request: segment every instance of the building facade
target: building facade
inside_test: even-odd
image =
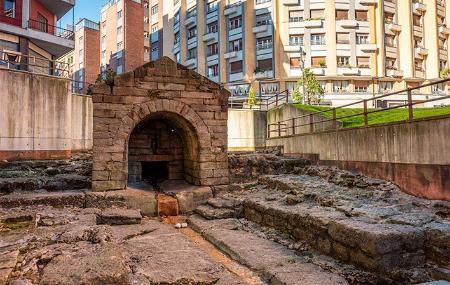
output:
[[[163,1],[149,0],[146,5],[150,48],[149,58],[153,60],[163,55],[168,56],[210,78],[229,87],[234,96],[246,96],[250,86],[262,95],[293,89],[297,80],[302,77],[302,62],[315,73],[326,93],[326,100],[344,104],[355,99],[367,99],[374,94],[400,90],[438,79],[441,71],[448,67],[448,37],[447,18],[450,14],[450,5],[443,0],[250,0],[243,1],[235,0],[179,0]],[[446,86],[439,86],[429,90],[425,88],[420,93],[430,94],[444,92]]]
[[[148,40],[144,34],[144,6],[141,0],[110,0],[105,2],[101,10],[100,31],[100,62],[102,69],[109,65],[117,74],[133,70],[144,63],[144,55],[144,49],[149,47]]]
[[[72,10],[75,4],[75,0],[0,0],[0,64],[11,68],[47,74],[58,75],[68,71],[56,69],[56,59],[74,48],[74,35],[73,30],[57,27],[57,21],[71,10]]]

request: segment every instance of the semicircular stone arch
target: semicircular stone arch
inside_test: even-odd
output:
[[[180,131],[183,143],[184,167],[185,180],[192,184],[204,186],[222,185],[228,183],[227,132],[227,104],[225,99],[229,94],[217,85],[164,57],[163,59],[145,65],[130,73],[126,73],[115,78],[113,87],[98,83],[93,89],[94,114],[93,139],[93,164],[92,191],[100,191],[121,190],[127,187],[129,179],[129,143],[136,128],[142,132],[141,126],[151,120],[167,121]]]

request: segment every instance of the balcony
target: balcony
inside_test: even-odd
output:
[[[75,0],[40,0],[41,4],[43,4],[45,7],[47,9],[59,19],[69,12],[74,6],[75,4]]]
[[[321,28],[323,24],[323,20],[321,19],[306,19],[304,22],[304,27],[307,28]]]
[[[197,58],[189,58],[191,59],[187,59],[185,62],[185,66],[189,68],[195,68],[197,64]]]
[[[360,50],[363,52],[368,53],[372,53],[377,51],[377,49],[378,49],[376,44],[360,44],[362,45],[358,45],[360,46]]]
[[[282,0],[282,4],[285,5],[299,5],[300,0]]]
[[[25,31],[21,28],[15,27],[16,31],[10,31],[10,32],[31,38],[36,45],[49,52],[56,57],[59,57],[73,49],[75,45],[74,42],[74,32],[69,30],[50,25],[49,24],[32,19],[28,20],[28,26]]]
[[[444,26],[439,26],[439,33],[443,35],[449,35],[450,33],[450,29],[448,27]]]
[[[203,41],[209,43],[207,42],[218,41],[218,33],[216,32],[214,33],[208,33],[203,36]]]
[[[389,69],[387,70],[386,71],[386,76],[391,77],[399,78],[403,77],[404,74],[402,70],[393,69]]]
[[[421,47],[415,47],[415,53],[416,57],[422,58],[423,56],[427,56],[428,54],[428,49]]]
[[[268,31],[270,26],[269,24],[264,24],[266,25],[262,25],[254,26],[252,30],[253,30],[253,33],[261,33],[266,32]]]
[[[314,75],[322,76],[326,74],[325,69],[326,68],[312,68],[311,71],[312,71]]]
[[[197,23],[197,19],[196,15],[192,15],[187,18],[186,18],[185,22],[185,26],[188,28],[190,28],[196,25]]]
[[[359,3],[362,5],[375,5],[379,2],[376,0],[359,0]]]
[[[239,3],[235,4],[227,5],[224,10],[224,15],[227,16],[237,16],[238,14],[242,14],[242,7],[241,3]]]
[[[353,76],[359,75],[359,69],[355,67],[338,67],[337,71],[338,75]]]
[[[388,29],[392,31],[393,32],[401,32],[402,30],[402,26],[396,23],[389,23],[388,25]]]
[[[224,54],[224,58],[227,59],[231,59],[237,57],[238,53],[237,51],[231,51],[233,52],[228,52]]]
[[[356,20],[344,19],[346,20],[339,20],[337,21],[339,25],[343,28],[354,28],[358,26],[358,24]]]
[[[425,4],[424,3],[416,2],[417,3],[413,3],[413,13],[418,14],[420,14],[426,12],[427,9]]]
[[[274,76],[273,70],[271,69],[269,70],[255,70],[254,77],[255,78],[259,79],[264,78],[273,78]]]
[[[300,46],[298,45],[285,45],[284,47],[284,51],[287,52],[300,52]]]

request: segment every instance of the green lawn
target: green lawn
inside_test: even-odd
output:
[[[404,121],[408,119],[408,110],[405,108],[400,108],[396,109],[388,110],[369,114],[368,118],[368,122],[370,125],[377,124],[400,121]],[[450,106],[445,107],[425,108],[414,108],[414,118],[420,118],[450,114]],[[354,117],[339,119],[337,120],[343,123],[343,127],[347,128],[351,127],[364,126],[364,117],[360,115]],[[344,108],[336,110],[337,118],[355,114],[362,113],[364,109],[356,108]],[[330,109],[329,107],[305,105],[297,104],[293,104],[295,107],[309,111],[316,112]],[[322,113],[325,117],[332,118],[332,111]],[[376,109],[369,109],[369,112],[374,110]]]

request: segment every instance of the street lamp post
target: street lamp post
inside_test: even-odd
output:
[[[302,89],[303,99],[302,97],[303,102],[302,102],[304,105],[305,97],[305,73],[304,75],[305,70],[304,63],[305,65],[304,55],[304,51],[300,43],[299,45],[300,51],[301,70],[302,72]]]

